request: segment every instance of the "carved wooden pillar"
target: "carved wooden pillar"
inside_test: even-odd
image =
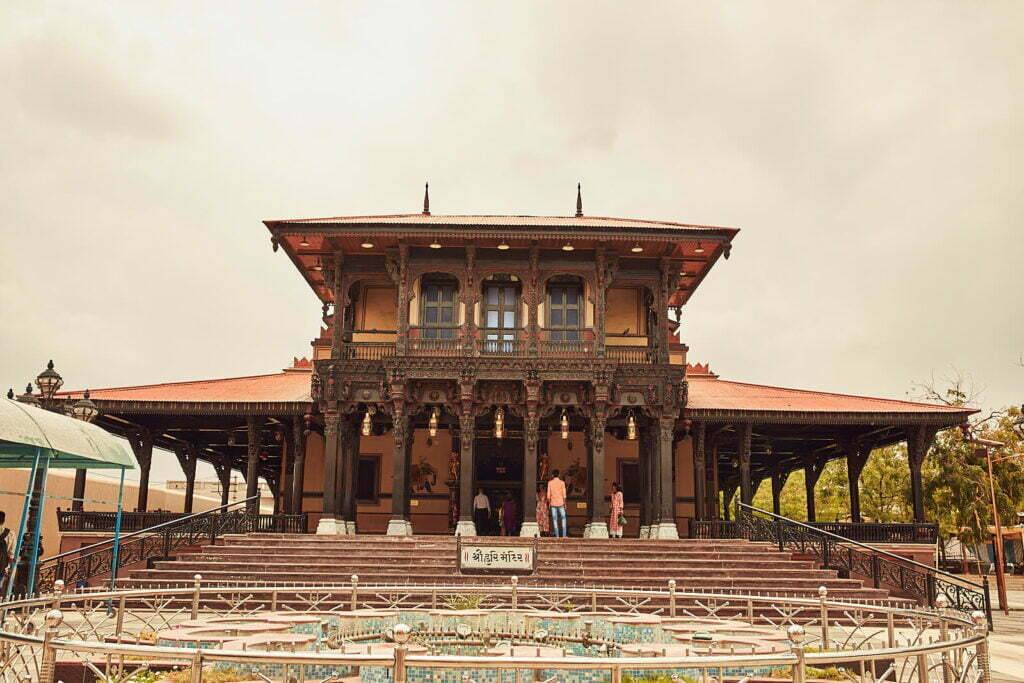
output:
[[[602,402],[595,405],[589,421],[589,441],[590,467],[589,496],[590,500],[589,509],[589,521],[584,530],[584,536],[588,538],[608,538],[608,509],[605,499],[604,485],[605,473],[605,434],[607,423],[606,407]]]
[[[862,522],[859,493],[859,481],[861,474],[871,450],[870,446],[865,444],[854,438],[841,438],[836,441],[846,456],[851,521],[855,523]]]
[[[247,487],[246,498],[250,499],[258,495],[259,461],[259,456],[261,445],[261,430],[255,416],[248,416],[247,421],[247,460],[246,481]],[[257,513],[260,508],[260,501],[256,499],[250,501],[247,505],[247,510],[251,513]]]
[[[659,263],[660,277],[654,301],[657,326],[655,331],[656,337],[657,363],[669,363],[668,335],[670,330],[668,316],[668,302],[679,281],[679,275],[678,268],[667,258],[662,258]]]
[[[670,539],[678,539],[678,530],[675,519],[674,484],[672,478],[674,457],[675,415],[662,415],[658,421],[657,453],[655,454],[656,470],[655,475],[658,481],[657,518],[656,526],[652,526],[651,538]]]
[[[538,245],[535,241],[531,246],[529,255],[530,265],[527,287],[527,298],[528,316],[527,320],[528,352],[532,357],[538,355],[539,349],[539,330],[538,309],[544,294],[541,290],[539,262],[540,258]]]
[[[410,445],[412,434],[412,422],[407,412],[403,394],[400,399],[396,399],[393,404],[392,425],[394,444],[391,517],[387,530],[387,535],[407,536],[412,534],[412,528],[408,518],[409,482],[409,467]]]
[[[773,512],[777,515],[781,515],[781,494],[789,475],[790,471],[777,468],[772,471],[771,478]]]
[[[706,427],[704,422],[694,422],[691,433],[693,454],[695,519],[702,520],[706,517],[707,470],[705,452],[705,443]]]
[[[473,519],[473,508],[474,447],[475,437],[475,419],[471,405],[464,404],[459,416],[460,428],[460,450],[459,505],[459,519],[455,532],[457,536],[475,536],[477,532]]]
[[[805,476],[805,492],[807,516],[807,521],[812,522],[816,521],[816,511],[815,488],[818,480],[823,470],[824,463],[820,462],[813,454],[809,453],[803,456]]]
[[[186,482],[186,486],[183,507],[183,513],[188,514],[193,512],[195,482],[199,450],[195,444],[188,443],[180,446],[176,448],[175,453],[183,472]]]
[[[934,439],[937,430],[933,427],[927,426],[908,427],[907,436],[908,462],[911,476],[911,495],[915,523],[925,523],[922,477],[922,471],[923,461]]]
[[[324,414],[324,460],[322,490],[322,512],[317,528],[317,533],[324,535],[335,535],[344,532],[344,525],[338,523],[337,516],[337,489],[340,449],[340,430],[341,416],[334,410],[330,410]]]
[[[471,355],[475,353],[477,333],[476,320],[476,304],[479,298],[479,288],[477,283],[476,260],[476,250],[474,244],[468,244],[466,248],[466,265],[464,277],[463,288],[461,295],[465,311],[463,330],[463,347],[465,355]]]
[[[606,329],[606,291],[609,284],[609,272],[606,254],[603,245],[598,245],[595,254],[595,271],[594,314],[595,349],[596,356],[602,359],[605,355]]]
[[[389,272],[397,287],[397,324],[396,351],[398,355],[405,355],[408,350],[409,328],[409,309],[411,294],[408,269],[408,258],[409,248],[407,244],[399,243],[397,262],[388,259]]]
[[[748,505],[752,504],[753,492],[751,477],[751,453],[752,431],[753,427],[751,423],[743,423],[739,428],[738,459],[739,457],[741,502]]]
[[[140,475],[137,508],[138,511],[147,511],[150,473],[152,461],[153,439],[152,435],[149,431],[144,429],[133,433],[130,442],[132,448],[140,469]]]
[[[650,538],[650,528],[654,521],[654,502],[657,497],[657,483],[651,474],[657,437],[653,425],[658,423],[648,420],[644,420],[640,432],[639,462],[640,468],[640,539]]]
[[[539,526],[536,519],[538,447],[539,437],[539,415],[536,403],[528,401],[524,424],[524,459],[523,482],[523,522],[520,532],[521,536],[530,537],[539,536]]]
[[[212,463],[218,478],[221,490],[221,506],[228,505],[230,497],[230,488],[232,468],[232,458],[230,454],[221,454],[219,461],[216,458]]]
[[[711,517],[716,520],[721,518],[721,507],[719,501],[720,488],[719,475],[719,468],[718,447],[716,439],[711,439],[711,443],[709,463],[709,468],[711,472],[711,479],[712,483],[711,490],[712,494],[711,498],[708,502]]]
[[[84,509],[84,500],[87,475],[87,470],[83,469],[76,469],[73,490],[73,497],[71,509],[76,511],[80,511]]]
[[[343,462],[341,475],[340,518],[345,524],[347,534],[355,535],[357,531],[357,477],[361,443],[360,424],[357,418],[342,420],[341,427],[344,431],[343,449]]]
[[[345,286],[343,274],[343,253],[339,251],[334,256],[328,268],[324,270],[326,284],[332,291],[334,302],[331,357],[337,359],[341,357],[344,340],[345,312],[347,301],[347,293]]]
[[[292,422],[291,448],[293,453],[292,460],[292,467],[291,486],[292,490],[290,514],[301,514],[303,510],[304,482],[305,452],[306,447],[305,438],[304,419],[297,415]]]

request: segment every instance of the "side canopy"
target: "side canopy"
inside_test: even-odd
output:
[[[38,448],[49,452],[48,468],[102,469],[134,469],[136,465],[134,457],[126,443],[94,425],[59,414],[3,398],[0,402],[0,468],[29,468],[33,466]]]

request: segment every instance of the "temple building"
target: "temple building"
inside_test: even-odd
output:
[[[762,480],[770,479],[776,504],[789,472],[805,469],[809,520],[814,518],[813,486],[828,460],[844,458],[853,484],[874,448],[907,441],[915,521],[924,521],[920,465],[937,431],[963,423],[971,411],[922,403],[756,385],[719,378],[704,364],[690,364],[675,321],[715,263],[729,257],[737,228],[585,215],[578,195],[575,216],[431,215],[427,196],[421,213],[265,221],[273,248],[290,258],[322,306],[323,322],[308,355],[280,372],[267,375],[94,390],[90,394],[102,412],[97,423],[130,439],[144,476],[136,506],[146,510],[146,486],[154,445],[177,453],[192,495],[197,461],[209,461],[221,477],[225,499],[232,471],[241,471],[253,496],[260,477],[266,481],[281,512],[308,513],[308,530],[326,534],[476,534],[471,501],[481,488],[493,503],[511,498],[520,512],[519,534],[537,535],[536,488],[558,470],[567,484],[570,533],[606,538],[611,482],[621,482],[626,498],[626,535],[668,539],[692,533],[692,521],[727,518],[733,494],[748,504]],[[851,520],[860,521],[858,487],[851,486]]]

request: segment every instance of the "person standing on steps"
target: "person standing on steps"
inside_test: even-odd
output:
[[[625,523],[624,508],[624,497],[618,482],[613,482],[612,486],[611,505],[609,523],[609,533],[612,538],[623,538],[623,527]]]
[[[478,536],[486,535],[490,526],[491,508],[489,499],[481,486],[473,500],[473,516],[476,528],[476,532]]]
[[[552,471],[552,476],[547,485],[547,497],[551,515],[553,535],[557,537],[567,537],[567,521],[565,508],[566,496],[566,487],[564,482],[559,477],[560,471],[556,469]]]
[[[536,519],[541,537],[548,535],[551,530],[551,524],[549,514],[549,508],[545,483],[539,483],[537,487]]]

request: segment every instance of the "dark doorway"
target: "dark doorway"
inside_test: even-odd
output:
[[[510,531],[518,535],[523,516],[522,508],[523,454],[524,443],[521,439],[500,439],[486,438],[476,440],[474,452],[474,497],[482,487],[490,502],[491,514],[486,529],[476,529],[479,535],[499,535],[503,532],[501,509],[509,496],[515,503],[511,506],[515,517]]]

